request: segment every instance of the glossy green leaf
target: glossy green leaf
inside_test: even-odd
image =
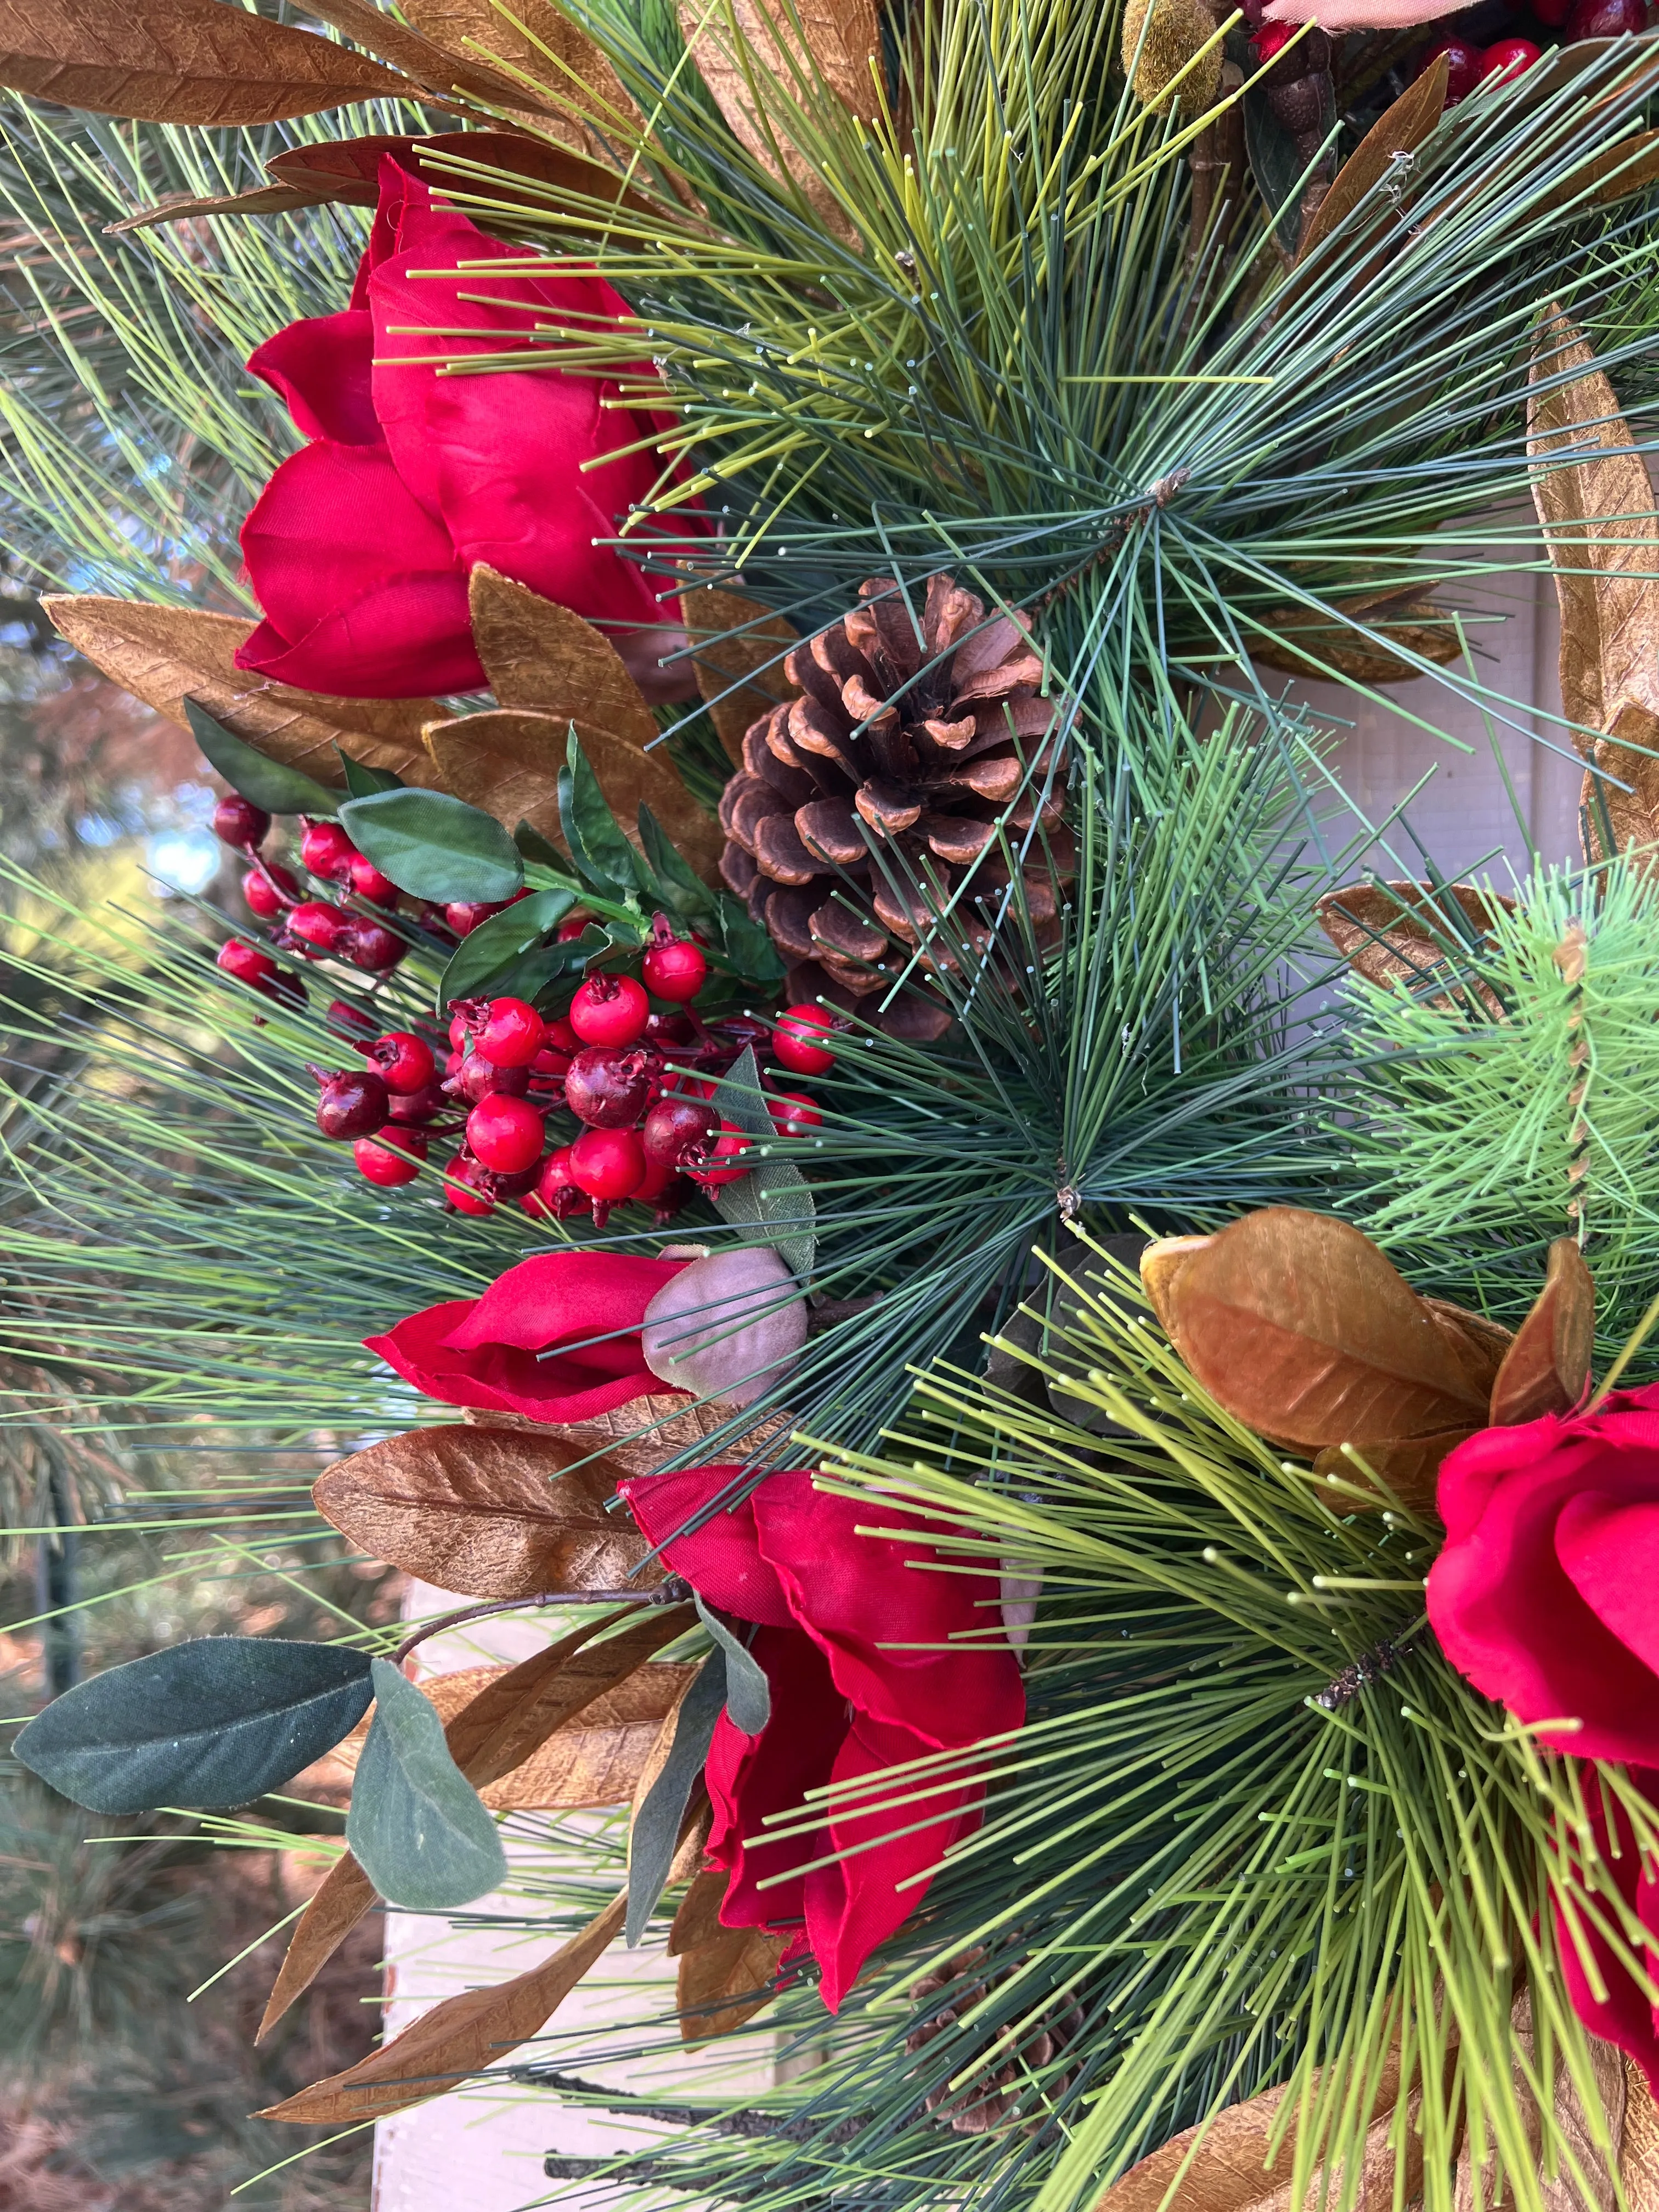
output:
[[[752,921],[740,902],[730,896],[723,896],[719,902],[717,915],[722,951],[729,968],[762,988],[781,984],[787,969],[767,929]]]
[[[638,825],[643,852],[656,878],[650,893],[665,908],[686,921],[705,921],[714,919],[718,905],[712,890],[699,878],[672,843],[648,806],[642,803],[638,809]]]
[[[368,797],[379,792],[404,788],[404,780],[392,770],[371,767],[356,761],[337,744],[335,749],[344,773],[349,798]]]
[[[15,1741],[13,1755],[62,1795],[97,1813],[125,1816],[164,1805],[222,1808],[242,1805],[288,1781],[346,1735],[366,1711],[372,1693],[367,1655],[328,1645],[267,1638],[226,1637],[191,1641],[108,1670],[67,1691],[27,1725]]]
[[[484,994],[486,988],[562,923],[575,902],[574,893],[562,890],[543,890],[520,900],[475,927],[461,942],[447,965],[438,989],[437,1009],[441,1014],[453,1000]],[[498,987],[490,995],[503,994]]]
[[[714,1728],[727,1699],[726,1657],[723,1648],[713,1651],[679,1705],[673,1742],[669,1755],[635,1817],[630,1834],[626,1942],[630,1949],[639,1944],[665,1886],[690,1792],[702,1771]]]
[[[523,884],[523,862],[509,835],[492,817],[446,793],[400,788],[349,799],[339,810],[340,819],[362,852],[403,891],[437,902],[503,901],[512,898]]]
[[[562,874],[568,872],[568,862],[565,855],[527,821],[521,819],[513,833],[515,844],[525,860],[554,870]]]
[[[495,1820],[452,1758],[436,1707],[386,1659],[372,1662],[375,1714],[356,1771],[346,1833],[349,1846],[377,1891],[390,1902],[416,1911],[441,1911],[458,1909],[500,1885],[507,1875],[506,1858]]]
[[[640,877],[633,849],[618,827],[572,725],[568,738],[568,764],[559,774],[558,799],[561,823],[577,873],[596,890],[614,898],[628,896],[638,888]]]
[[[339,797],[300,770],[268,757],[232,732],[193,699],[186,697],[184,702],[187,720],[198,744],[213,769],[244,799],[270,815],[308,814],[332,817],[339,808]]]
[[[748,1735],[757,1735],[763,1730],[770,1717],[770,1694],[769,1680],[750,1650],[748,1640],[754,1634],[753,1624],[735,1620],[706,1604],[702,1597],[693,1593],[698,1615],[725,1655],[726,1671],[726,1710],[734,1726]]]

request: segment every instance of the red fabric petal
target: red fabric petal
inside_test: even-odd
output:
[[[734,1466],[714,1466],[625,1480],[617,1486],[651,1544],[662,1547],[668,1565],[711,1604],[743,1620],[776,1628],[792,1628],[794,1619],[778,1575],[761,1555],[751,1498],[718,1511],[694,1533],[675,1534],[737,1480],[742,1470]]]
[[[1565,1915],[1558,1905],[1554,1917],[1565,1981],[1574,2010],[1589,2030],[1627,2052],[1641,2067],[1651,2093],[1659,2097],[1659,2015],[1605,1940],[1578,1914],[1579,1929],[1595,1960],[1608,1995],[1605,2002],[1595,2000]],[[1628,1820],[1619,1812],[1619,1856],[1613,1856],[1601,1791],[1592,1788],[1586,1794],[1598,1850],[1624,1900],[1634,1910],[1644,1929],[1659,1937],[1659,1882],[1640,1864]],[[1631,1781],[1651,1804],[1659,1805],[1659,1771],[1638,1767],[1631,1769]],[[1655,1974],[1659,1950],[1650,1949],[1646,1960],[1649,1974]]]
[[[1568,1498],[1555,1526],[1557,1556],[1577,1590],[1597,1617],[1652,1674],[1659,1674],[1659,1480],[1652,1481],[1653,1499],[1636,1503],[1598,1491],[1583,1491]],[[1659,1746],[1659,1714],[1655,1715],[1655,1742]],[[1659,1764],[1659,1749],[1650,1762]]]
[[[285,327],[256,350],[246,363],[249,370],[271,386],[284,400],[297,427],[307,439],[327,439],[348,444],[379,444],[384,438],[373,406],[370,374],[374,344],[372,319],[365,310],[349,310],[337,315],[304,319]]]
[[[450,1341],[463,1350],[490,1341],[539,1350],[570,1339],[596,1337],[617,1330],[639,1330],[650,1300],[689,1263],[575,1250],[533,1257],[504,1272],[473,1304],[468,1322],[456,1329]]]
[[[847,1711],[819,1651],[798,1629],[761,1628],[750,1648],[772,1687],[774,1720],[759,1736],[746,1736],[723,1713],[717,1724],[705,1771],[715,1815],[708,1849],[711,1862],[732,1875],[720,1916],[725,1926],[780,1929],[800,1924],[805,1912],[806,1878],[792,1873],[825,1849],[823,1829],[771,1842],[762,1841],[766,1815],[797,1810],[809,1790],[827,1782],[848,1730]],[[776,1876],[791,1876],[762,1890],[757,1884]]]

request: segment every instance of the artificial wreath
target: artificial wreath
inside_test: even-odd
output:
[[[225,787],[214,828],[245,867],[236,920],[203,905],[143,930],[37,884],[7,1024],[20,1063],[73,1022],[82,1080],[11,1091],[4,1343],[130,1441],[221,1422],[247,1440],[337,1439],[303,1511],[474,1613],[528,1614],[547,1640],[519,1664],[416,1678],[432,1620],[299,1643],[250,1634],[167,1648],[66,1690],[21,1731],[15,1759],[97,1814],[194,1809],[221,1835],[338,1745],[356,1761],[340,1855],[289,1937],[268,2030],[376,1901],[455,1912],[508,1879],[501,1823],[593,1808],[539,1962],[449,2000],[274,2117],[349,2127],[478,2075],[659,2124],[647,2147],[548,2169],[722,2204],[1026,2207],[1036,2212],[1659,2204],[1659,1389],[1653,1370],[1659,540],[1641,430],[1659,386],[1658,54],[1636,0],[1269,0],[1029,5],[626,0],[313,0],[265,13],[225,0],[43,1],[0,27],[6,201],[35,245],[0,352],[7,538],[71,646],[195,739]],[[1486,578],[1547,563],[1562,609],[1560,748],[1583,760],[1583,867],[1455,884],[1347,803],[1293,677],[1378,689],[1421,676],[1511,728],[1532,710],[1482,678]],[[673,2040],[796,2056],[773,2088],[651,2107],[536,2042],[616,1941],[678,1960]]]

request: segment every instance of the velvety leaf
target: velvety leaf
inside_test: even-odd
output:
[[[654,1586],[664,1579],[661,1566],[647,1562],[650,1547],[628,1515],[606,1512],[620,1471],[603,1460],[580,1465],[584,1455],[560,1437],[459,1425],[422,1428],[387,1438],[333,1464],[315,1483],[312,1497],[325,1519],[371,1556],[448,1591],[483,1598],[527,1597],[559,1591]]]
[[[694,1595],[697,1614],[726,1656],[726,1710],[733,1725],[747,1735],[757,1735],[763,1730],[770,1717],[770,1692],[767,1676],[750,1654],[745,1630],[752,1636],[751,1624],[734,1622]]]
[[[1329,681],[1334,674],[1367,685],[1413,680],[1423,673],[1419,666],[1402,656],[1407,652],[1439,666],[1461,660],[1464,650],[1455,626],[1431,600],[1398,592],[1384,597],[1364,596],[1332,602],[1334,612],[1364,623],[1376,637],[1362,635],[1354,629],[1308,608],[1274,608],[1261,617],[1279,634],[1275,639],[1255,638],[1250,646],[1251,658],[1258,663],[1310,681]],[[1306,639],[1306,651],[1297,650],[1294,639]]]
[[[582,617],[481,563],[471,571],[469,596],[475,643],[499,706],[534,709],[564,721],[604,730],[642,750],[660,734],[654,717],[611,641]]]
[[[441,1015],[453,1000],[489,994],[483,988],[556,928],[575,903],[573,892],[544,890],[515,902],[470,931],[447,963],[439,987],[437,1006]]]
[[[331,816],[337,811],[338,798],[301,771],[270,759],[244,742],[193,699],[185,699],[185,707],[189,726],[201,750],[215,770],[241,796],[271,815],[308,814]]]
[[[26,1726],[14,1741],[13,1756],[63,1795],[99,1814],[126,1815],[167,1805],[221,1808],[243,1805],[290,1778],[347,1735],[366,1709],[370,1695],[368,1656],[330,1645],[258,1638],[227,1637],[193,1640],[107,1670],[63,1693]]]
[[[1413,153],[1431,136],[1443,112],[1449,64],[1443,54],[1416,77],[1376,121],[1341,168],[1306,228],[1297,253],[1297,264],[1304,264],[1331,234],[1358,209],[1384,180],[1398,173],[1398,156]],[[1395,209],[1385,200],[1378,204],[1376,228],[1394,220]]]
[[[734,767],[743,767],[742,740],[748,727],[778,703],[798,695],[784,672],[783,657],[797,639],[793,625],[757,602],[722,586],[699,585],[683,592],[682,603],[687,633],[696,647],[693,667],[709,717]]]
[[[1278,1206],[1251,1212],[1190,1249],[1171,1276],[1161,1277],[1155,1244],[1142,1274],[1171,1343],[1202,1388],[1234,1417],[1264,1437],[1305,1446],[1405,1438],[1484,1425],[1487,1406],[1441,1322],[1369,1239],[1344,1222],[1300,1209]]]
[[[724,1650],[717,1650],[704,1663],[661,1727],[658,1744],[635,1796],[629,1838],[626,1939],[628,1948],[637,1947],[668,1881],[693,1789],[701,1780],[713,1732],[726,1699],[726,1670]]]
[[[689,2045],[733,2033],[762,2009],[771,1998],[778,1966],[791,1940],[788,1935],[774,1935],[755,1928],[719,1929],[705,1942],[681,1951],[678,1972],[676,2003],[683,2043]],[[722,1895],[728,1878],[722,1870],[712,1876]]]
[[[1596,366],[1593,349],[1568,316],[1552,306],[1539,323],[1529,374],[1527,450],[1533,466],[1534,500],[1553,563],[1560,615],[1559,675],[1564,712],[1577,726],[1574,741],[1595,765],[1623,775],[1642,758],[1621,750],[1632,743],[1651,747],[1659,742],[1659,526],[1647,471],[1607,374]],[[1604,759],[1597,734],[1616,739],[1620,750]],[[1609,808],[1625,796],[1607,787]],[[1623,825],[1615,819],[1614,836],[1623,844]],[[1548,380],[1565,375],[1568,380],[1549,388]]]
[[[358,2064],[315,2084],[258,2116],[307,2124],[339,2127],[383,2115],[441,2093],[459,2080],[502,2063],[512,2047],[535,2035],[606,1949],[622,1924],[626,1900],[620,1895],[541,1966],[506,1982],[446,1999],[421,2015],[408,2029]]]
[[[1384,988],[1399,981],[1414,988],[1439,974],[1449,983],[1468,962],[1468,945],[1491,939],[1498,912],[1513,912],[1514,901],[1460,884],[1439,889],[1431,884],[1401,880],[1382,884],[1358,883],[1323,896],[1315,910],[1322,928],[1358,974]],[[1477,982],[1459,987],[1474,990],[1494,1018],[1503,1009],[1491,987]],[[1461,910],[1464,926],[1456,929],[1447,915],[1449,899]],[[1430,1003],[1444,1007],[1455,1002],[1444,993],[1431,998]]]
[[[359,762],[337,745],[336,750],[338,755],[348,794],[351,798],[368,797],[380,792],[405,787],[404,780],[390,769],[369,766]]]
[[[301,769],[331,789],[344,787],[337,746],[343,744],[359,762],[395,769],[412,783],[431,783],[436,778],[420,738],[422,725],[438,711],[433,701],[349,699],[292,690],[236,668],[232,656],[256,626],[246,618],[99,596],[46,595],[41,603],[59,632],[105,675],[180,727],[189,727],[185,701],[191,697],[234,733],[270,758]]]
[[[809,1281],[816,1252],[816,1210],[809,1183],[787,1157],[756,1160],[745,1175],[718,1187],[714,1200],[723,1219],[736,1225],[752,1225],[766,1230],[776,1249],[801,1284]],[[716,1086],[709,1102],[724,1120],[763,1143],[784,1146],[790,1140],[780,1139],[765,1106],[754,1048],[748,1046]]]
[[[495,1823],[448,1753],[443,1724],[429,1700],[389,1662],[377,1657],[372,1664],[376,1711],[356,1771],[346,1831],[348,1844],[377,1891],[392,1904],[422,1911],[456,1911],[499,1886],[507,1875],[506,1858]]]
[[[1431,1515],[1435,1509],[1438,1469],[1447,1454],[1477,1431],[1471,1426],[1413,1439],[1373,1440],[1354,1448],[1389,1492],[1419,1515]],[[1316,1453],[1312,1467],[1316,1478],[1334,1475],[1362,1490],[1368,1487],[1366,1473],[1337,1446],[1328,1446]],[[1358,1499],[1346,1496],[1340,1501],[1338,1510],[1366,1510]],[[1373,1493],[1375,1506],[1379,1510],[1389,1504],[1389,1496],[1380,1491]]]
[[[435,46],[476,65],[503,64],[510,82],[523,82],[515,104],[553,112],[549,129],[575,149],[603,154],[606,136],[614,143],[618,130],[643,121],[605,53],[589,34],[550,0],[511,0],[511,6],[495,7],[488,0],[405,0],[404,12],[416,29]]]
[[[241,126],[307,115],[356,101],[407,97],[409,84],[374,61],[322,38],[212,0],[146,0],[142,11],[104,8],[83,0],[0,0],[0,86],[55,103],[139,120],[190,125]]]
[[[523,884],[523,863],[510,836],[492,817],[447,793],[404,789],[346,801],[339,817],[360,850],[403,891],[438,902],[461,901],[494,902],[509,899]]]
[[[1490,1414],[1492,1425],[1520,1425],[1549,1413],[1565,1414],[1579,1403],[1589,1384],[1594,1346],[1595,1297],[1593,1279],[1575,1238],[1560,1237],[1551,1244],[1545,1286],[1512,1341],[1492,1386]]]

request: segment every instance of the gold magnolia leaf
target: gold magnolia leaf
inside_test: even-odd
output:
[[[1659,526],[1646,469],[1608,380],[1576,324],[1553,305],[1538,323],[1529,374],[1528,442],[1534,503],[1552,561],[1560,613],[1559,675],[1564,712],[1575,726],[1575,742],[1595,766],[1622,768],[1600,759],[1595,737],[1616,732],[1621,745],[1659,744]]]
[[[493,1410],[467,1409],[463,1415],[469,1425],[501,1425],[529,1433],[546,1435],[550,1428],[586,1453],[603,1450],[611,1462],[630,1474],[657,1473],[669,1457],[698,1447],[728,1420],[733,1409],[725,1401],[713,1401],[688,1404],[684,1395],[647,1395],[580,1424],[557,1425]],[[750,1459],[780,1432],[796,1425],[787,1413],[765,1418],[720,1449],[735,1462]],[[665,1257],[689,1252],[701,1255],[704,1247],[665,1248]]]
[[[542,125],[576,150],[604,155],[606,142],[642,125],[643,119],[604,52],[588,33],[550,0],[505,0],[499,7],[489,0],[404,0],[404,14],[427,41],[477,66],[501,64],[507,82],[518,88],[509,103],[552,118]]]
[[[1224,55],[1214,18],[1202,0],[1129,0],[1123,16],[1121,45],[1121,65],[1141,106],[1162,113],[1176,104],[1189,117],[1203,113],[1214,105],[1219,90]],[[1203,63],[1190,71],[1173,94],[1170,84],[1206,46],[1210,50]]]
[[[1446,1455],[1477,1431],[1467,1426],[1430,1437],[1408,1439],[1374,1440],[1353,1448],[1366,1464],[1362,1468],[1339,1446],[1328,1446],[1316,1453],[1312,1471],[1319,1480],[1334,1476],[1362,1490],[1368,1488],[1367,1470],[1384,1486],[1373,1493],[1376,1509],[1388,1505],[1390,1495],[1419,1515],[1431,1514],[1435,1509],[1438,1470]],[[1343,1505],[1368,1510],[1360,1501],[1348,1497]]]
[[[539,110],[543,104],[512,79],[492,70],[474,56],[460,56],[403,23],[368,0],[306,0],[310,12],[441,95],[455,88],[495,106]]]
[[[1249,653],[1255,661],[1305,680],[1328,681],[1334,674],[1371,685],[1413,680],[1423,672],[1415,664],[1315,609],[1295,607],[1275,610],[1261,617],[1279,633],[1279,637],[1252,641]],[[1382,596],[1370,595],[1332,602],[1334,613],[1363,622],[1376,635],[1439,666],[1457,660],[1463,649],[1455,627],[1433,602],[1413,592],[1395,592]],[[1299,635],[1308,640],[1305,654],[1287,641]]]
[[[1431,884],[1401,880],[1385,884],[1356,884],[1322,896],[1315,910],[1321,927],[1357,973],[1383,988],[1397,981],[1415,987],[1437,975],[1454,981],[1457,967],[1468,964],[1462,939],[1447,918],[1445,900],[1454,899],[1478,940],[1491,937],[1499,912],[1514,912],[1514,901],[1502,895],[1480,892],[1466,884],[1437,888]],[[1475,991],[1487,1012],[1497,1018],[1503,1006],[1488,985],[1459,982],[1458,988]],[[1429,1001],[1440,1008],[1451,1006],[1453,1000],[1443,992]]]
[[[706,584],[691,586],[681,595],[688,636],[696,644],[694,662],[697,682],[712,723],[735,767],[743,768],[742,740],[749,726],[798,691],[784,673],[783,657],[797,636],[788,621],[754,601],[726,587]]]
[[[421,1429],[389,1437],[329,1467],[313,1485],[313,1498],[323,1516],[369,1555],[447,1590],[482,1598],[528,1597],[562,1590],[614,1589],[629,1583],[643,1591],[662,1581],[663,1570],[649,1559],[650,1547],[629,1519],[605,1511],[621,1471],[603,1461],[581,1464],[585,1455],[556,1435],[527,1436],[459,1425]]]
[[[475,644],[500,707],[534,709],[563,721],[599,729],[642,751],[659,736],[658,724],[613,644],[596,628],[570,610],[480,563],[471,572],[469,602]]]
[[[106,235],[121,235],[198,216],[226,215],[252,216],[293,210],[319,204],[322,196],[302,186],[270,185],[235,194],[199,197],[186,192],[172,195],[123,219],[103,226]]]
[[[1640,2149],[1636,2138],[1641,2128],[1638,2096],[1651,2110],[1652,2098],[1638,2070],[1627,2078],[1625,2057],[1614,2045],[1594,2035],[1585,2037],[1602,2127],[1594,2126],[1558,2048],[1552,2054],[1556,2072],[1549,2100],[1558,2144],[1577,2164],[1584,2185],[1582,2189],[1564,2157],[1552,2179],[1542,2171],[1542,2124],[1534,2090],[1542,2055],[1537,2049],[1528,1990],[1522,1989],[1511,2008],[1511,2072],[1515,2104],[1538,2183],[1536,2200],[1542,2212],[1655,2212],[1656,2199],[1634,2187],[1629,2151]],[[1516,2201],[1513,2185],[1498,2190],[1496,2164],[1487,2164],[1476,2174],[1472,2147],[1466,2136],[1458,2157],[1454,2185],[1454,2212],[1477,2212],[1477,2209]],[[1614,2179],[1615,2172],[1625,2185],[1621,2191]]]
[[[1648,131],[1606,149],[1581,164],[1535,204],[1536,213],[1548,213],[1589,191],[1591,196],[1583,203],[1583,210],[1606,206],[1650,187],[1659,178],[1659,131]]]
[[[88,5],[87,0],[0,0],[0,86],[55,103],[139,120],[188,125],[248,126],[303,116],[363,100],[407,98],[409,81],[331,40],[212,0],[147,0],[141,11]]]
[[[362,700],[314,694],[283,686],[235,667],[233,655],[256,625],[242,617],[99,596],[46,595],[41,603],[61,635],[110,679],[180,726],[189,727],[183,701],[190,696],[253,748],[337,789],[345,784],[336,744],[366,766],[392,769],[409,782],[430,787],[439,781],[419,735],[422,724],[439,710],[430,699]]]
[[[1271,2150],[1274,2127],[1286,2090],[1275,2087],[1219,2112],[1209,2124],[1178,2133],[1111,2185],[1095,2202],[1091,2212],[1164,2212],[1172,2203],[1185,2212],[1292,2212],[1289,2187],[1297,2153],[1297,2129],[1292,2125],[1276,2150]],[[1421,2184],[1422,2143],[1415,2130],[1407,2130],[1403,2191],[1395,2196],[1396,2152],[1389,2140],[1400,2091],[1397,2050],[1386,2061],[1364,2142],[1362,2185],[1353,2202],[1363,2209],[1411,2201]],[[1310,2209],[1325,2197],[1316,2170],[1305,2203]],[[1334,2179],[1329,2199],[1335,2203],[1338,2193]]]
[[[433,2007],[396,2038],[356,2065],[316,2083],[257,2116],[311,2125],[342,2126],[387,2113],[441,2093],[456,2082],[501,2063],[510,2048],[536,2034],[603,1954],[623,1923],[626,1894],[620,1895],[541,1966],[495,1987],[467,1991]]]
[[[1595,1299],[1593,1279],[1574,1237],[1554,1239],[1549,1250],[1545,1287],[1514,1337],[1492,1385],[1490,1413],[1492,1425],[1519,1425],[1550,1413],[1565,1414],[1579,1403],[1589,1383],[1594,1346]]]
[[[1414,153],[1433,132],[1443,112],[1449,67],[1448,57],[1440,55],[1379,118],[1341,168],[1305,228],[1296,257],[1297,267],[1303,266],[1322,243],[1389,177],[1398,174],[1400,156]],[[1380,230],[1395,219],[1395,209],[1385,200],[1378,202],[1372,228]]]
[[[1514,1340],[1514,1332],[1480,1314],[1437,1298],[1425,1297],[1424,1301],[1452,1349],[1464,1373],[1471,1395],[1488,1398],[1498,1371]]]
[[[1628,2212],[1659,2212],[1659,2106],[1636,2059],[1627,2057],[1624,2060],[1626,2090],[1622,2139],[1620,2147],[1620,2166]]]
[[[1248,1213],[1189,1253],[1162,1291],[1159,1316],[1176,1351],[1201,1387],[1233,1417],[1267,1438],[1311,1447],[1419,1437],[1484,1425],[1488,1405],[1449,1329],[1370,1241],[1346,1223],[1302,1209],[1278,1206]],[[1161,1260],[1152,1257],[1142,1281],[1157,1280]]]
[[[695,1620],[693,1607],[677,1605],[663,1608],[602,1643],[590,1642],[623,1617],[614,1613],[584,1624],[545,1650],[486,1681],[445,1726],[448,1753],[466,1779],[480,1790],[525,1762],[554,1732],[642,1665]],[[307,1986],[374,1901],[373,1886],[349,1852],[335,1865],[296,1925],[256,2037],[260,2041]]]
[[[718,1917],[730,1880],[726,1870],[711,1868],[697,1875],[678,1908],[667,1940],[667,1955],[679,1960],[677,1999],[682,2039],[687,2045],[732,2033],[762,2008],[772,1994],[771,1984],[791,1938],[750,1928],[727,1929]]]

